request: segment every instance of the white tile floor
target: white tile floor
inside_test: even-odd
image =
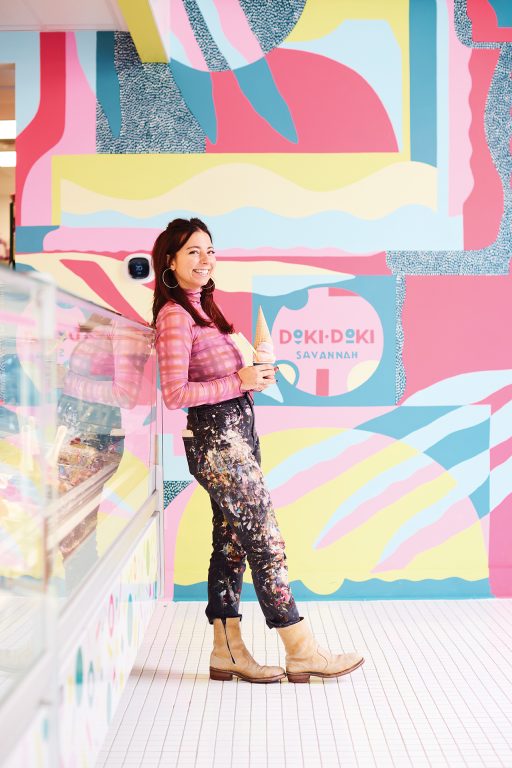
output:
[[[242,681],[216,682],[207,678],[212,631],[204,616],[204,603],[159,603],[96,768],[209,766],[330,767],[378,767],[512,767],[512,600],[450,601],[314,602],[300,604],[301,611],[310,621],[320,642],[335,649],[364,651],[366,664],[351,675],[326,682],[315,677],[310,684],[251,685]],[[243,634],[259,663],[285,664],[277,633],[266,628],[257,602],[243,605]]]

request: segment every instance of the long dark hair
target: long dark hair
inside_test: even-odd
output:
[[[233,325],[228,322],[214,300],[213,293],[208,284],[201,292],[201,306],[210,320],[203,318],[192,304],[184,290],[179,285],[173,289],[166,286],[162,279],[163,272],[169,267],[170,261],[185,244],[194,232],[201,231],[205,233],[212,239],[206,224],[197,218],[185,219],[177,218],[170,222],[165,230],[156,239],[152,252],[152,259],[155,278],[155,284],[153,306],[153,326],[155,326],[158,314],[164,305],[169,301],[179,304],[190,314],[197,325],[204,327],[215,325],[223,333],[233,333],[234,329]],[[168,274],[166,282],[170,279]]]

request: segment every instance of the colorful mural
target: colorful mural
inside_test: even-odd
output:
[[[170,0],[170,16],[160,20],[171,54],[170,61],[141,62],[130,36],[123,33],[3,33],[0,60],[16,63],[18,259],[19,268],[50,271],[62,286],[138,319],[149,317],[152,284],[137,285],[126,277],[122,262],[129,253],[149,251],[158,231],[174,216],[200,215],[211,226],[217,250],[219,301],[239,330],[250,338],[259,304],[268,317],[280,359],[279,396],[256,398],[265,465],[288,548],[289,570],[300,597],[348,597],[512,595],[512,554],[504,547],[511,534],[512,474],[510,319],[510,228],[512,224],[510,129],[512,26],[508,4],[497,0],[279,0],[270,4],[259,0]],[[177,598],[204,597],[210,533],[208,501],[188,476],[179,437],[185,414],[164,413],[167,590]]]

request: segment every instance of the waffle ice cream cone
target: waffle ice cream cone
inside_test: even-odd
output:
[[[254,360],[254,364],[265,363],[273,364],[275,361],[274,347],[268,326],[261,307],[260,305],[258,312],[254,342],[254,346],[256,353]]]

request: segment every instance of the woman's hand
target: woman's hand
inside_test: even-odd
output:
[[[258,365],[244,367],[237,372],[242,384],[241,389],[244,391],[252,390],[257,391],[261,391],[268,387],[275,382],[275,367],[271,364],[260,364]]]

